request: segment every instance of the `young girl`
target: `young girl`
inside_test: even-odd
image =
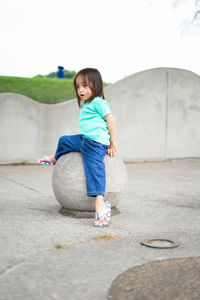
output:
[[[91,197],[96,197],[95,208],[96,211],[94,225],[100,227],[107,226],[111,218],[111,204],[107,201],[104,202],[105,186],[106,185],[105,172],[104,157],[107,152],[112,157],[115,155],[116,147],[114,139],[115,133],[115,120],[111,113],[108,102],[105,100],[103,90],[103,84],[101,75],[97,69],[90,68],[86,68],[77,73],[74,79],[74,87],[76,92],[78,104],[81,109],[79,119],[79,128],[80,134],[67,136],[62,136],[59,140],[55,155],[38,160],[37,162],[41,164],[55,165],[60,156],[69,152],[81,152],[86,179],[87,191],[87,195]]]

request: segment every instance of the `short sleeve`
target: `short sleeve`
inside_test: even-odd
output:
[[[110,113],[111,113],[109,105],[109,103],[105,100],[99,97],[93,100],[96,100],[94,101],[95,109],[101,116],[103,118]]]

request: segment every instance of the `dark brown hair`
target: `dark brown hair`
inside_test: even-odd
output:
[[[73,83],[76,94],[79,107],[81,107],[81,100],[78,94],[76,86],[76,80],[78,76],[81,76],[85,82],[87,82],[92,92],[92,97],[86,101],[87,103],[92,101],[94,98],[98,96],[103,98],[104,100],[103,83],[102,78],[100,73],[97,69],[91,68],[86,68],[81,70],[76,74],[76,75]]]

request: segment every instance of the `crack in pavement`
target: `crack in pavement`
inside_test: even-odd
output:
[[[25,188],[36,192],[41,194],[45,194],[45,193],[38,190],[25,185],[14,180],[6,177],[0,176],[0,178],[4,178],[11,182],[12,182]]]
[[[51,213],[54,213],[54,211],[46,210],[46,209],[32,208],[25,208],[29,210],[43,211],[53,214]]]
[[[9,271],[13,269],[19,265],[24,263],[26,260],[27,259],[24,259],[22,260],[17,263],[10,266],[9,266],[2,271],[0,273],[0,277]]]

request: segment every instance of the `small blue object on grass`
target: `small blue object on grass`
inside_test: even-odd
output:
[[[61,79],[64,78],[64,67],[60,66],[58,66],[57,78]]]

